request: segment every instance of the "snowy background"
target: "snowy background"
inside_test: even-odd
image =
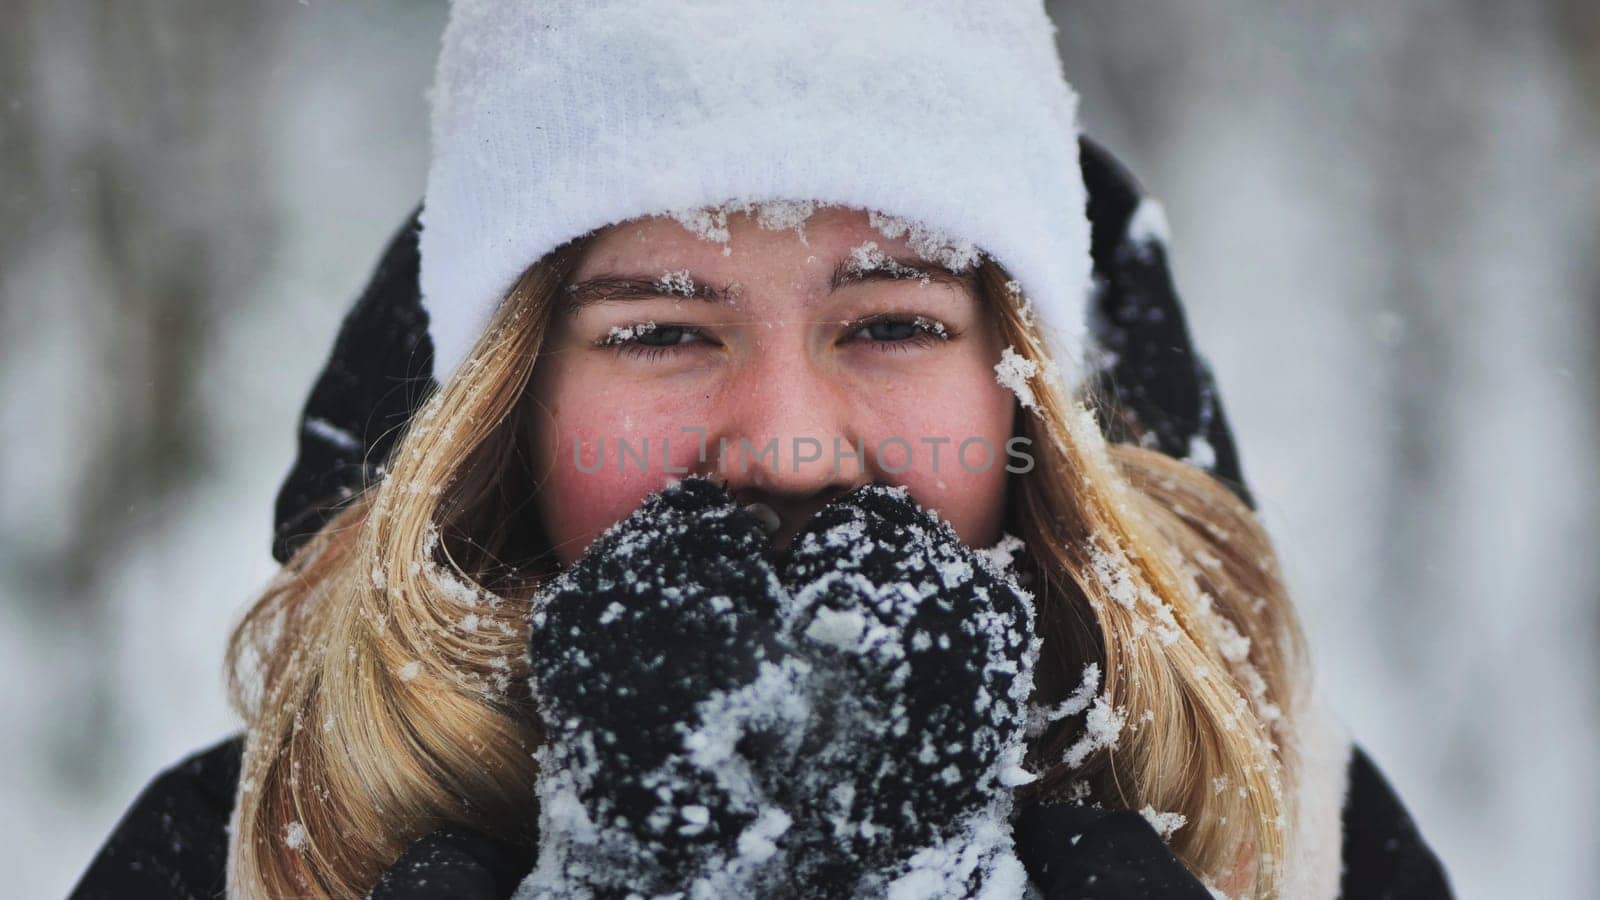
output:
[[[1067,73],[1083,96],[1083,120],[1166,204],[1175,268],[1200,345],[1216,367],[1249,477],[1305,615],[1321,675],[1344,718],[1398,787],[1465,897],[1585,897],[1600,878],[1600,679],[1594,649],[1600,637],[1600,458],[1600,8],[1590,0],[1150,3],[1053,2]],[[0,707],[0,853],[15,897],[64,895],[138,789],[158,770],[237,728],[222,699],[220,661],[226,630],[271,573],[270,526],[275,487],[292,460],[296,415],[342,315],[424,184],[427,86],[445,10],[442,1],[214,3],[197,0],[9,0],[0,14]]]

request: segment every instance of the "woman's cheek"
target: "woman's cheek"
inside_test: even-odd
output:
[[[1015,396],[978,372],[970,378],[957,380],[922,394],[922,402],[879,407],[874,413],[877,424],[868,440],[868,447],[884,446],[880,465],[885,479],[905,486],[920,505],[939,511],[969,546],[987,546],[997,541],[1003,520],[1008,464],[1015,462],[1005,451],[1014,424]],[[911,464],[906,467],[908,443]]]
[[[630,514],[647,496],[663,487],[669,479],[705,469],[699,461],[700,442],[695,432],[679,432],[677,420],[607,415],[583,422],[559,421],[548,475],[540,491],[539,509],[558,560],[566,565],[581,556],[585,548],[606,528]]]
[[[935,510],[953,526],[964,543],[974,547],[989,546],[998,540],[1004,512],[1004,500],[1007,474],[1005,470],[1006,460],[1001,449],[987,467],[983,467],[983,454],[975,446],[969,447],[966,457],[970,470],[959,463],[955,455],[955,441],[940,447],[936,470],[930,459],[924,459],[918,466],[887,477],[905,486],[920,505]]]

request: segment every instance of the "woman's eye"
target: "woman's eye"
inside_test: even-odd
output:
[[[615,327],[597,343],[626,354],[652,359],[673,351],[677,348],[700,339],[702,334],[696,329],[688,326],[662,325],[652,322]]]
[[[947,341],[956,335],[940,321],[923,316],[902,316],[884,315],[857,323],[851,334],[881,350],[903,351],[941,341]]]

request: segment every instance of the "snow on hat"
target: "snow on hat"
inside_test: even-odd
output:
[[[454,0],[430,91],[432,152],[421,219],[420,282],[441,384],[458,370],[503,298],[526,267],[559,245],[598,228],[637,217],[782,201],[848,206],[876,213],[892,236],[909,231],[912,246],[970,260],[974,248],[1007,267],[1034,310],[1052,358],[1072,387],[1081,376],[1091,275],[1090,232],[1078,153],[1075,94],[1065,80],[1042,0],[477,0]]]

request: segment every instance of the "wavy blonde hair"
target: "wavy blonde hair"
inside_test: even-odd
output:
[[[555,250],[525,272],[456,376],[440,386],[404,429],[379,477],[296,552],[235,628],[226,653],[230,700],[247,725],[241,780],[229,841],[227,884],[230,897],[363,897],[411,842],[444,823],[464,824],[535,850],[537,817],[533,752],[542,737],[525,679],[528,599],[554,568],[550,548],[529,505],[539,486],[531,469],[529,381],[559,296],[590,242],[588,236]],[[1050,366],[1028,305],[1007,291],[1008,273],[986,258],[977,269],[976,288],[1016,353],[1040,365],[1027,381],[1036,401],[1018,429],[1032,440],[1035,467],[1009,479],[1006,529],[1025,540],[1044,648],[1037,670],[1037,703],[1067,706],[1033,741],[1028,758],[1041,778],[1018,793],[1023,804],[1078,798],[1184,818],[1169,844],[1190,869],[1208,881],[1268,897],[1276,892],[1290,811],[1284,733],[1302,642],[1266,535],[1249,508],[1211,476],[1156,451],[1105,441],[1095,413],[1136,429],[1137,422],[1094,391],[1070,398]]]

